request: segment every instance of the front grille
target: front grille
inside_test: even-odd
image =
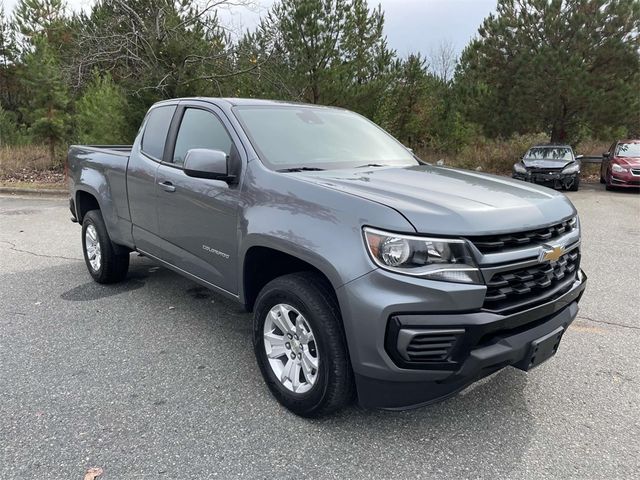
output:
[[[468,238],[482,253],[494,253],[502,250],[546,242],[547,241],[564,235],[576,228],[577,222],[575,217],[565,221],[551,226],[539,229],[516,233],[497,235],[473,237]]]
[[[631,172],[634,176],[640,176],[640,169],[633,169],[632,167]]]
[[[548,262],[515,270],[496,273],[487,284],[487,291],[484,303],[484,310],[496,312],[505,312],[525,306],[531,306],[547,301],[568,291],[576,278],[580,262],[580,254],[577,248],[567,253],[554,262]]]
[[[463,330],[434,330],[419,333],[414,336],[406,347],[405,355],[408,360],[412,362],[426,363],[435,362],[443,362],[448,359],[458,339],[464,332]]]
[[[531,168],[527,168],[527,171],[531,173],[556,173],[560,172],[564,169],[562,168],[547,168],[533,167],[529,167]]]

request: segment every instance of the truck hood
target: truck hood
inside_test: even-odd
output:
[[[551,169],[556,169],[563,168],[572,162],[571,160],[551,159],[533,159],[523,158],[522,163],[528,168]]]
[[[392,208],[404,216],[419,233],[445,235],[482,235],[533,229],[566,219],[576,213],[575,208],[565,196],[550,189],[511,179],[468,171],[424,165],[412,167],[387,167],[294,173],[299,179],[316,183],[328,188],[365,198]]]

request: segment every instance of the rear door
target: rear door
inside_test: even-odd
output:
[[[171,154],[167,161],[159,166],[157,175],[158,193],[157,210],[159,229],[166,253],[163,258],[183,270],[232,294],[237,294],[237,233],[240,183],[230,185],[223,181],[189,177],[182,170],[186,154],[192,148],[204,148],[221,150],[231,156],[240,156],[239,141],[222,112],[208,104],[188,104],[179,107],[168,148]]]
[[[177,105],[161,105],[151,109],[144,120],[141,130],[141,139],[134,143],[127,168],[127,193],[135,243],[138,248],[156,256],[160,253],[156,209],[157,192],[156,185],[156,177],[158,168],[164,156],[167,136]]]

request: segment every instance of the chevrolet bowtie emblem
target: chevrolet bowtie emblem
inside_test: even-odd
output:
[[[554,262],[558,260],[565,252],[565,247],[563,246],[549,247],[551,246],[543,246],[543,250],[540,253],[539,258],[539,262]]]

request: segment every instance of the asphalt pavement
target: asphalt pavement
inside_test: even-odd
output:
[[[70,223],[66,199],[0,196],[0,479],[81,479],[89,467],[103,468],[101,479],[205,479],[209,478],[284,479],[405,479],[409,478],[482,479],[639,479],[640,473],[640,193],[606,191],[599,185],[587,185],[578,192],[568,194],[580,212],[583,234],[583,267],[590,279],[578,318],[565,335],[557,356],[528,374],[509,367],[435,406],[404,412],[367,411],[355,406],[327,419],[306,420],[288,413],[270,396],[259,374],[251,349],[251,317],[233,303],[135,254],[127,281],[115,286],[93,284],[82,259],[79,226]]]

